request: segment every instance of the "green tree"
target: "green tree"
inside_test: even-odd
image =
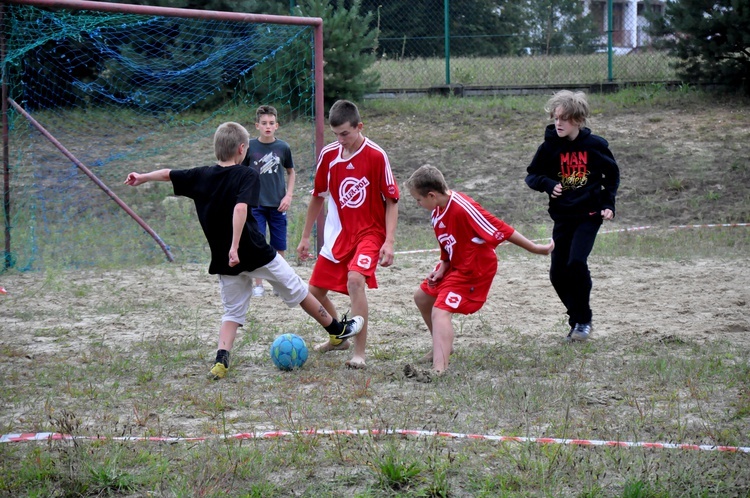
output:
[[[353,1],[348,9],[344,4],[344,0],[338,0],[335,6],[330,2],[322,2],[318,0],[301,0],[295,10],[298,15],[323,18],[324,54],[324,94],[327,108],[337,99],[360,100],[364,94],[377,90],[379,83],[379,75],[373,71],[367,71],[375,61],[374,49],[377,35],[377,29],[372,28],[373,13],[361,14],[361,0]]]
[[[678,60],[674,67],[685,81],[695,84],[717,84],[730,88],[736,88],[750,95],[750,3],[746,0],[681,0],[677,2],[667,2],[663,16],[649,14],[650,26],[649,33],[660,38],[657,46],[667,48]]]

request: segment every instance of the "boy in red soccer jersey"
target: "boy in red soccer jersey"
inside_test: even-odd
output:
[[[338,140],[323,148],[318,159],[313,189],[302,237],[297,249],[298,257],[302,260],[309,258],[310,238],[313,225],[322,209],[326,196],[328,209],[325,223],[324,242],[309,281],[309,290],[333,317],[338,316],[327,292],[332,291],[349,295],[352,314],[364,317],[365,325],[355,339],[353,357],[345,363],[348,368],[366,369],[365,352],[367,333],[368,307],[366,288],[378,288],[375,273],[378,263],[386,268],[394,262],[394,243],[398,214],[399,189],[385,151],[362,134],[363,125],[357,106],[347,100],[338,100],[329,111],[329,125]],[[318,352],[349,349],[349,341],[330,336],[330,340],[315,347]]]
[[[439,375],[447,369],[450,355],[453,350],[454,331],[452,321],[452,314],[471,314],[479,310],[485,302],[497,269],[497,257],[495,249],[500,243],[506,240],[532,253],[544,255],[550,254],[555,243],[539,244],[532,242],[504,222],[488,212],[469,196],[449,189],[441,172],[433,166],[426,165],[417,169],[407,181],[406,186],[419,205],[431,211],[431,220],[441,251],[439,264],[426,278],[414,295],[414,300],[432,336],[433,349],[423,360],[432,361],[432,373]],[[404,371],[407,376],[429,381],[431,373],[418,372],[407,364]]]

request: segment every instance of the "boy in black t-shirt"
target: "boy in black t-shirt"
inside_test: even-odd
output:
[[[216,165],[180,170],[163,169],[147,173],[130,173],[124,184],[135,186],[151,181],[172,181],[175,194],[193,199],[201,226],[212,252],[208,273],[218,275],[224,313],[220,329],[217,355],[209,376],[215,379],[223,378],[228,370],[229,356],[238,328],[244,324],[253,286],[253,278],[261,278],[268,281],[289,307],[299,305],[326,329],[332,339],[341,340],[355,335],[361,331],[364,321],[359,315],[349,319],[344,316],[341,322],[331,317],[317,299],[308,292],[308,286],[265,240],[252,216],[248,216],[248,206],[257,205],[259,189],[258,173],[253,169],[240,165],[247,152],[249,137],[247,130],[238,123],[229,122],[219,125],[214,136],[214,149],[218,161]]]

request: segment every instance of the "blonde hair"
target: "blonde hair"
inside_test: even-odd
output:
[[[549,113],[550,118],[554,119],[556,112],[561,119],[572,121],[582,127],[586,125],[590,112],[586,96],[584,92],[574,92],[567,90],[563,90],[554,94],[548,101],[545,106],[545,111]]]
[[[249,141],[249,133],[243,126],[235,122],[225,122],[218,127],[214,135],[214,146],[216,158],[220,161],[228,161],[233,160],[238,151],[238,147],[242,144],[248,145]]]
[[[413,172],[409,179],[405,183],[406,188],[417,193],[421,196],[425,196],[430,192],[435,192],[441,194],[447,194],[449,190],[448,186],[441,171],[436,167],[429,165],[423,165]]]

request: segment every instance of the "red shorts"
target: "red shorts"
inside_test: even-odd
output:
[[[485,303],[495,274],[490,274],[469,280],[464,275],[455,271],[450,271],[432,287],[425,278],[419,288],[428,295],[436,298],[434,307],[453,313],[466,315],[474,313],[480,309]]]
[[[364,237],[357,245],[347,258],[342,259],[338,264],[324,257],[318,257],[309,281],[310,285],[324,289],[348,295],[348,272],[353,271],[364,275],[367,287],[373,289],[378,288],[375,272],[378,264],[380,251],[383,243],[372,237]]]

